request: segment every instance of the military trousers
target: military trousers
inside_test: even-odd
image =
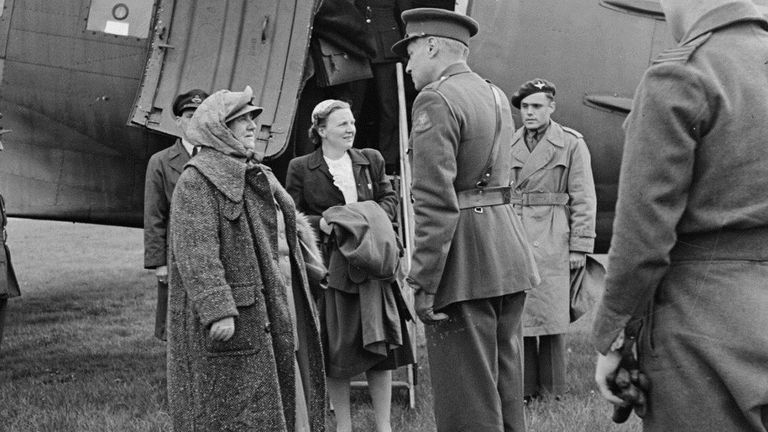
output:
[[[448,315],[449,319],[425,327],[434,402],[434,409],[438,432],[517,432],[525,430],[525,422],[523,398],[522,331],[522,314],[526,294],[522,292],[491,298],[464,301],[451,304],[440,310]]]
[[[655,295],[653,305],[643,325],[641,333],[640,361],[651,382],[648,411],[643,423],[644,431],[704,432],[709,431],[768,431],[768,286],[768,262],[744,260],[673,261]]]

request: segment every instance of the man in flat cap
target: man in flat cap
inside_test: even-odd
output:
[[[533,250],[542,283],[527,296],[523,321],[524,349],[524,393],[528,399],[543,393],[562,395],[566,389],[566,352],[565,335],[570,323],[570,271],[585,266],[587,254],[593,251],[595,234],[596,198],[589,151],[581,134],[550,119],[555,109],[555,85],[548,81],[538,78],[524,83],[511,99],[512,105],[520,110],[523,125],[512,138],[512,178],[514,206],[523,223]]]
[[[470,70],[466,62],[469,38],[478,31],[478,24],[471,18],[442,9],[421,8],[403,12],[402,17],[406,24],[406,37],[393,46],[393,51],[409,59],[406,69],[419,92],[414,102],[412,113],[413,123],[409,145],[413,170],[412,188],[415,216],[414,250],[408,282],[415,292],[417,313],[425,325],[438,431],[523,431],[525,427],[522,387],[522,345],[521,320],[526,291],[538,284],[538,276],[522,225],[510,202],[511,155],[507,146],[515,131],[508,102],[502,91]]]
[[[171,199],[175,186],[184,166],[198,150],[185,139],[184,132],[193,113],[208,95],[204,90],[195,89],[176,96],[171,108],[179,130],[179,137],[173,145],[152,155],[148,163],[145,181],[144,210],[144,268],[155,270],[158,291],[155,330],[155,336],[161,340],[166,340],[166,324],[168,291],[167,246],[167,234]]]
[[[643,431],[767,431],[768,423],[768,219],[768,22],[749,0],[661,0],[661,4],[677,46],[659,54],[640,82],[625,127],[626,133],[605,291],[594,321],[593,338],[599,354],[595,378],[603,396],[616,405],[625,403],[609,391],[606,377],[618,367],[621,339],[636,340],[641,370],[650,378]],[[643,323],[639,335],[631,332],[638,322]]]

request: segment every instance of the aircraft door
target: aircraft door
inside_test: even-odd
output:
[[[2,60],[4,60],[6,56],[6,50],[8,42],[8,38],[13,7],[14,0],[0,0],[0,79],[2,79]]]
[[[267,145],[267,157],[278,157],[285,149],[299,93],[312,23],[317,0],[264,0],[255,2],[244,0],[159,0],[152,44],[146,65],[142,84],[129,123],[173,135],[178,134],[170,107],[176,94],[197,88],[210,92],[221,89],[242,90],[247,84],[253,88],[256,103],[266,108],[259,118],[260,130],[257,140]]]

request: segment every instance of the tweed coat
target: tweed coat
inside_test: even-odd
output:
[[[246,150],[225,124],[225,117],[251,96],[248,91],[237,94],[221,90],[210,97],[196,110],[186,133],[191,142],[202,147],[200,153],[188,163],[177,184],[172,201],[169,264],[168,393],[170,414],[176,431],[292,431],[296,422],[297,369],[303,385],[311,430],[324,431],[325,396],[324,369],[318,322],[298,241],[295,207],[290,197],[266,166],[246,162]],[[279,267],[277,205],[283,214],[292,278],[287,287]],[[212,341],[209,335],[210,324],[227,317],[235,317],[235,334],[226,342]],[[287,289],[292,289],[295,308],[295,321],[290,309]]]
[[[764,336],[768,323],[768,290],[766,286],[768,251],[768,75],[768,23],[749,1],[697,0],[702,16],[668,17],[679,46],[661,53],[645,74],[639,86],[626,125],[626,138],[604,296],[597,310],[593,330],[594,346],[605,354],[618,333],[631,320],[644,320],[640,354],[641,366],[651,378],[650,407],[643,426],[646,431],[743,430],[768,430],[768,339]]]
[[[569,195],[566,205],[525,205],[515,204],[515,211],[521,218],[534,254],[542,282],[527,295],[523,320],[523,336],[535,336],[566,333],[570,322],[569,304],[570,284],[569,252],[592,253],[594,245],[596,209],[596,199],[589,152],[581,134],[552,121],[532,153],[528,148],[524,140],[525,128],[519,128],[512,140],[512,183],[514,196],[530,193],[557,193]]]
[[[342,192],[333,183],[333,177],[323,157],[322,148],[318,148],[313,152],[293,159],[289,163],[286,180],[286,188],[296,204],[297,209],[307,215],[313,227],[319,232],[319,222],[325,210],[336,205],[344,205],[345,201]],[[385,171],[385,163],[380,153],[372,149],[357,149],[353,148],[348,150],[353,168],[353,174],[357,185],[358,201],[372,200],[377,202],[393,222],[396,218],[398,203],[398,198]]]
[[[485,207],[481,213],[470,209],[459,210],[457,192],[474,188],[490,154],[495,130],[496,110],[490,84],[469,69],[465,64],[458,63],[447,67],[441,79],[424,87],[417,96],[413,108],[413,125],[409,144],[413,169],[412,192],[415,217],[415,239],[409,283],[415,289],[421,288],[435,295],[435,309],[464,300],[494,297],[531,289],[538,283],[538,274],[521,222],[511,205]],[[511,153],[500,148],[488,187],[508,186],[511,169]],[[507,98],[502,98],[501,143],[510,143],[514,132],[514,125]]]
[[[167,234],[172,194],[179,177],[190,157],[179,138],[173,145],[152,155],[147,166],[145,182],[144,205],[144,268],[153,269],[167,264]]]

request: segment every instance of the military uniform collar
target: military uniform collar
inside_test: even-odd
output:
[[[463,62],[458,62],[448,66],[440,75],[440,80],[444,80],[452,76],[457,74],[471,72],[471,70],[467,64]]]
[[[681,40],[680,45],[685,45],[707,33],[711,32],[725,26],[741,22],[753,21],[757,21],[768,31],[768,22],[756,9],[753,5],[742,2],[735,2],[733,3],[728,3],[711,10],[702,16],[686,33]]]

